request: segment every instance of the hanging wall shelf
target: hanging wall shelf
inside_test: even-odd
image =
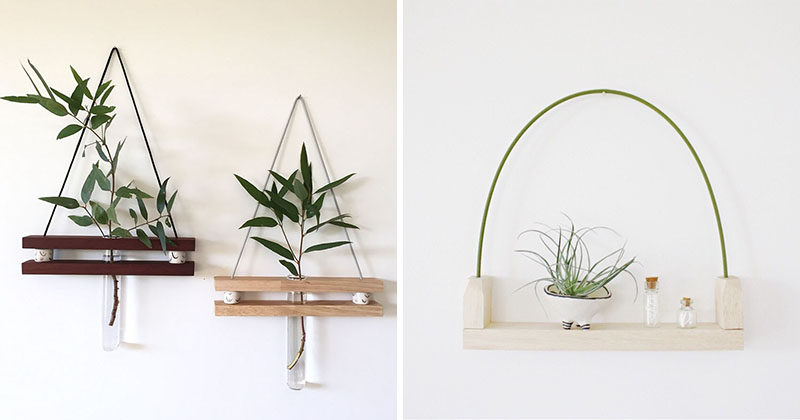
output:
[[[294,101],[264,183],[261,189],[240,178],[239,182],[257,202],[251,221],[270,219],[263,224],[247,224],[247,233],[230,276],[214,276],[215,290],[224,292],[224,300],[214,300],[214,314],[221,317],[242,316],[287,317],[287,385],[294,390],[303,389],[305,382],[305,354],[307,350],[305,317],[383,317],[383,306],[369,299],[371,293],[382,292],[384,288],[382,280],[364,277],[348,229],[356,226],[342,222],[348,215],[341,212],[334,188],[351,176],[332,182],[308,108],[303,97],[299,95]],[[321,246],[318,250],[328,249],[330,245],[348,245],[359,277],[306,277],[294,279],[278,277],[237,276],[238,267],[254,226],[273,227],[279,224],[288,248],[278,253],[283,245],[273,242],[270,249],[285,259],[280,262],[295,274],[301,273],[300,258],[296,258],[283,227],[287,219],[296,223],[300,213],[303,223],[312,218],[307,212],[314,206],[318,225],[307,230],[300,224],[300,232],[307,234],[329,222],[339,220],[332,225],[341,227],[346,241],[316,245],[303,249],[302,235],[297,250],[304,253]],[[286,140],[289,127],[299,107],[302,106],[327,185],[317,190],[313,188],[313,176],[304,145],[301,154],[301,168],[285,181],[278,180],[283,186],[291,185],[302,205],[294,209],[295,218],[291,219],[288,214],[275,210],[275,205],[290,210],[295,205],[283,199],[277,187],[273,190],[268,189],[270,180],[281,176],[273,172],[279,154]],[[271,292],[284,294],[286,300],[240,300],[241,292]],[[308,300],[308,293],[354,293],[351,300]],[[324,223],[319,222],[326,193],[332,198],[337,216]],[[261,205],[270,206],[277,221],[269,217],[258,217]],[[266,193],[276,200],[274,205],[266,197],[258,198]],[[325,191],[317,199],[312,198],[321,191]],[[265,238],[251,237],[267,242]]]
[[[463,301],[463,348],[468,349],[499,350],[740,350],[744,348],[743,311],[741,279],[728,276],[727,257],[721,219],[712,187],[702,162],[686,136],[670,118],[654,105],[639,97],[626,92],[609,89],[595,89],[579,92],[562,98],[545,108],[524,126],[505,153],[496,172],[487,197],[482,220],[478,247],[476,276],[469,278]],[[482,276],[481,267],[484,235],[492,197],[501,172],[512,150],[529,128],[548,111],[571,99],[596,94],[607,94],[629,98],[648,107],[662,117],[679,135],[689,150],[698,166],[708,191],[714,212],[721,248],[723,276],[713,279],[715,289],[716,323],[702,323],[693,329],[679,329],[676,324],[663,324],[656,328],[646,328],[640,323],[593,323],[590,330],[564,330],[557,323],[513,323],[492,321],[492,276]]]
[[[255,301],[241,301],[234,305],[226,304],[222,301],[215,301],[215,315],[220,316],[317,316],[340,317],[379,317],[383,315],[383,307],[374,301],[364,305],[354,303],[348,300],[309,300],[302,303],[293,303],[286,300],[273,300]],[[327,293],[333,292],[342,293],[374,293],[383,291],[383,281],[374,278],[330,277],[308,278],[299,282],[282,277],[239,277],[215,276],[215,290],[220,291],[255,292],[284,292]]]
[[[158,218],[159,235],[167,236],[159,219],[164,218],[167,228],[171,228],[173,235],[167,239],[166,252],[162,260],[124,260],[132,251],[156,251],[162,253],[160,237],[149,237],[151,245],[147,246],[138,238],[73,235],[47,235],[57,208],[55,203],[43,234],[22,237],[22,248],[34,249],[35,258],[21,263],[22,274],[31,275],[104,275],[103,346],[104,350],[113,350],[118,347],[120,340],[120,314],[119,276],[194,276],[194,262],[187,260],[187,252],[195,250],[195,238],[179,237],[170,209],[174,195],[167,206],[165,197],[160,197],[167,213]],[[109,54],[98,85],[103,85],[111,62],[115,55],[119,63],[157,183],[166,190],[166,184],[160,178],[120,52],[115,46]],[[60,259],[54,250],[105,250],[104,259],[92,260]],[[78,140],[57,197],[61,198],[74,163],[83,142],[89,122],[88,116],[82,126]],[[95,95],[88,109],[94,110],[99,95]],[[146,220],[146,213],[141,209],[144,204],[139,203],[142,216]],[[119,256],[117,251],[126,251],[126,256]],[[117,160],[120,147],[118,147],[113,163]],[[137,229],[153,222],[136,225]],[[88,199],[82,197],[83,201],[88,203]],[[104,98],[108,97],[109,88]],[[158,213],[163,212],[159,206]]]

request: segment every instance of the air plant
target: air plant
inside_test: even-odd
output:
[[[234,175],[244,189],[259,203],[268,209],[273,216],[260,216],[246,221],[240,228],[255,227],[275,228],[280,231],[281,238],[276,241],[256,236],[250,237],[271,252],[281,257],[278,262],[294,277],[303,279],[303,258],[307,253],[325,250],[349,244],[349,241],[337,241],[308,245],[307,237],[324,227],[329,226],[358,229],[358,227],[344,220],[351,216],[345,213],[326,220],[321,219],[323,205],[330,190],[344,183],[355,174],[351,174],[329,183],[315,190],[312,175],[312,166],[308,161],[305,145],[302,145],[300,157],[300,168],[286,177],[274,171],[269,172],[274,179],[269,189],[262,190],[238,175]],[[304,317],[300,317],[302,334],[299,349],[294,359],[287,367],[290,371],[295,366],[303,352],[306,337]],[[294,247],[287,233],[288,226],[293,224],[300,231]]]
[[[544,268],[547,275],[524,284],[518,290],[542,282],[548,282],[554,285],[560,295],[581,298],[589,296],[622,274],[627,274],[633,281],[638,297],[638,288],[634,277],[628,269],[635,262],[635,257],[625,261],[624,255],[625,245],[593,262],[585,239],[586,235],[601,230],[614,231],[604,226],[576,228],[571,219],[569,228],[559,226],[554,228],[544,225],[544,229],[531,229],[521,232],[518,238],[528,234],[536,234],[545,251],[540,252],[524,249],[514,250]]]
[[[115,107],[106,102],[114,88],[110,80],[101,84],[95,89],[89,88],[89,78],[83,79],[71,65],[70,69],[76,85],[69,96],[50,86],[36,67],[28,60],[29,66],[40,82],[41,88],[35,82],[26,68],[22,67],[36,92],[22,96],[5,96],[0,99],[16,103],[37,104],[52,114],[70,121],[56,136],[56,141],[84,132],[89,132],[93,140],[84,146],[82,156],[94,152],[97,158],[82,186],[80,196],[76,198],[65,196],[39,198],[51,204],[80,212],[67,217],[81,227],[96,228],[101,236],[108,238],[137,238],[150,249],[151,241],[144,228],[149,229],[159,240],[162,251],[166,254],[166,245],[172,242],[166,235],[164,226],[171,227],[170,214],[177,192],[168,197],[167,190],[168,177],[160,186],[155,198],[134,185],[133,180],[123,185],[118,179],[118,169],[121,150],[125,143],[125,138],[113,145],[108,135],[110,127],[115,118]],[[114,325],[119,304],[119,282],[116,275],[112,275],[114,283],[114,301],[108,326]],[[128,214],[130,219],[129,227],[121,225],[119,213]],[[124,200],[135,200],[136,205],[120,212]],[[155,200],[156,210],[148,212],[147,203]]]

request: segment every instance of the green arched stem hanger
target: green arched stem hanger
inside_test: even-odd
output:
[[[478,247],[476,276],[480,278],[481,274],[482,251],[486,224],[493,194],[501,172],[509,156],[516,145],[529,128],[547,112],[561,104],[572,99],[593,94],[612,94],[632,99],[648,107],[668,122],[673,129],[678,133],[689,150],[697,164],[705,182],[713,208],[718,230],[721,250],[723,269],[723,276],[727,279],[728,273],[726,249],[722,225],[714,192],[705,169],[696,151],[686,136],[676,124],[665,113],[649,102],[635,95],[623,91],[608,89],[593,89],[579,92],[566,96],[554,102],[535,115],[522,129],[507,149],[497,169],[488,194],[482,220]]]

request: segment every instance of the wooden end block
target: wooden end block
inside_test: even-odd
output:
[[[744,325],[743,314],[743,293],[740,279],[736,277],[729,277],[727,278],[719,277],[716,280],[715,293],[716,317],[716,321],[720,328],[730,330],[743,329]]]
[[[474,328],[481,329],[487,327],[491,321],[491,295],[492,283],[491,278],[470,276],[464,295],[463,310],[464,324],[463,328]]]

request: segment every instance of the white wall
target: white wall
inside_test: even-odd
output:
[[[797,293],[798,184],[798,97],[800,93],[800,2],[654,2],[406,1],[404,12],[404,277],[404,344],[405,414],[410,417],[620,417],[800,417],[795,380],[800,373]],[[461,349],[461,301],[466,277],[474,273],[478,233],[485,196],[500,158],[521,127],[544,106],[569,93],[599,87],[627,90],[653,102],[673,118],[695,144],[717,193],[727,239],[731,274],[743,278],[745,294],[745,350],[741,352],[528,352],[466,351]],[[697,167],[679,137],[658,115],[632,100],[610,97],[587,97],[567,103],[536,124],[517,147],[501,177],[487,228],[483,275],[496,275],[493,317],[500,321],[546,320],[531,291],[511,293],[536,271],[512,251],[517,245],[516,234],[536,222],[561,223],[563,210],[582,225],[604,224],[615,228],[628,239],[628,249],[643,263],[635,273],[661,276],[666,321],[673,319],[680,295],[694,296],[702,321],[713,321],[713,278],[722,272],[712,208]],[[639,322],[642,302],[631,305],[631,285],[620,282],[612,288],[618,296],[602,320]]]
[[[0,102],[3,210],[0,225],[3,288],[0,304],[0,419],[194,418],[211,419],[235,414],[239,418],[394,418],[396,407],[396,263],[396,139],[396,9],[393,1],[348,1],[264,2],[260,1],[144,2],[75,1],[2,3],[0,90],[1,95],[28,93],[31,89],[17,61],[30,58],[56,86],[72,86],[68,65],[97,80],[111,46],[121,47],[162,177],[170,176],[180,190],[174,212],[180,234],[197,238],[195,278],[128,278],[124,283],[123,346],[117,351],[105,354],[100,347],[100,280],[96,277],[20,276],[20,262],[31,257],[31,251],[19,248],[22,235],[41,233],[50,209],[36,197],[56,194],[76,139],[55,142],[55,135],[66,123],[38,108]],[[340,193],[341,204],[362,228],[354,235],[366,274],[387,280],[387,292],[376,297],[386,306],[384,318],[313,319],[309,331],[307,373],[310,384],[304,392],[291,392],[285,385],[285,320],[280,318],[214,318],[212,275],[229,274],[245,232],[236,229],[251,214],[254,203],[234,180],[233,172],[262,182],[293,99],[300,93],[306,96],[334,176],[359,173]],[[112,99],[120,108],[114,135],[128,136],[122,173],[153,189],[152,176],[124,87],[119,85]],[[309,259],[309,274],[354,275],[354,269],[345,248]],[[250,245],[240,273],[281,275],[284,271],[268,253]],[[279,167],[283,172],[296,164],[301,141],[310,139],[304,120],[296,120]],[[79,233],[60,210],[50,233]],[[67,187],[76,193],[86,172],[78,169]],[[122,84],[120,67],[112,65],[111,78]],[[91,157],[77,163],[83,169]]]

